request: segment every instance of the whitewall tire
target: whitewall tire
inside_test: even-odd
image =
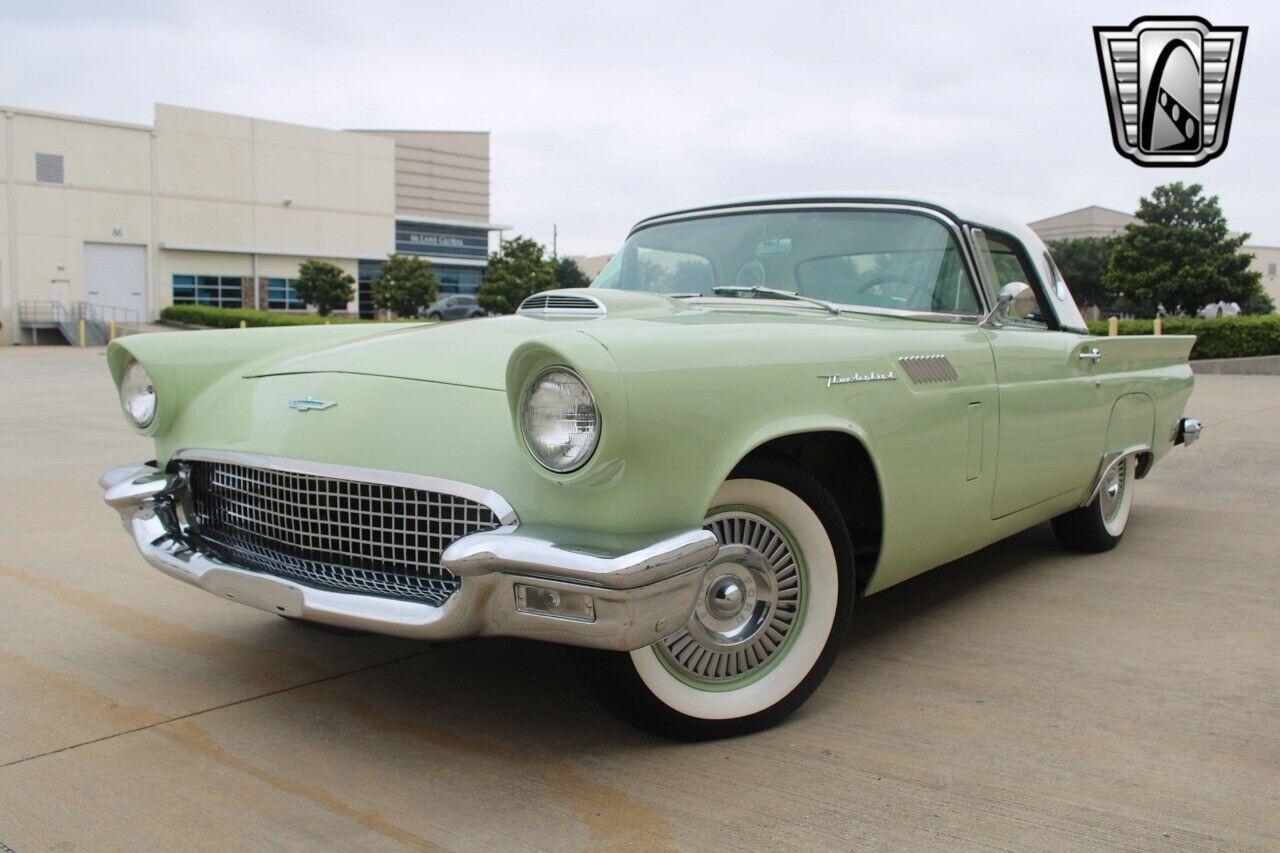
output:
[[[1089,505],[1075,509],[1051,520],[1054,532],[1060,544],[1070,549],[1085,552],[1100,552],[1112,549],[1118,545],[1128,526],[1134,495],[1134,485],[1137,478],[1137,455],[1131,455],[1106,473],[1098,493]]]
[[[818,479],[782,460],[746,460],[718,490],[704,524],[722,543],[721,556],[704,577],[689,624],[663,641],[629,653],[584,652],[580,657],[588,684],[609,709],[640,727],[674,738],[696,740],[746,733],[772,725],[799,707],[826,674],[840,645],[853,599],[852,548],[837,506]]]

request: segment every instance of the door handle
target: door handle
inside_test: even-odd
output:
[[[1102,354],[1098,348],[1094,347],[1088,350],[1080,352],[1078,356],[1079,360],[1088,360],[1097,363],[1101,360]]]

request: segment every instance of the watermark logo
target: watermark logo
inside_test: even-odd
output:
[[[1129,27],[1094,27],[1101,76],[1108,104],[1114,144],[1119,154],[1142,166],[1196,167],[1221,154],[1226,148],[1248,27],[1214,27],[1202,18],[1152,16],[1137,18]]]

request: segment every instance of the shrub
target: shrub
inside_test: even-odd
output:
[[[531,238],[518,236],[501,242],[499,251],[490,255],[483,282],[476,293],[480,306],[493,314],[513,314],[523,300],[532,294],[554,288],[557,284],[554,265],[546,256],[544,247]]]
[[[289,326],[322,324],[326,322],[337,323],[368,322],[353,317],[322,317],[310,314],[283,314],[251,309],[235,309],[196,305],[173,305],[161,310],[161,319],[170,321],[217,328],[237,328],[243,320],[248,327]]]
[[[354,287],[355,279],[336,265],[326,261],[307,260],[300,263],[298,275],[293,285],[295,291],[307,304],[316,306],[318,313],[322,316],[329,316],[332,311],[345,308],[355,294]]]
[[[372,286],[374,306],[388,310],[403,318],[415,318],[420,308],[436,301],[439,281],[431,269],[431,261],[415,256],[391,255],[381,265],[381,275],[374,281]]]
[[[1166,334],[1177,335],[1193,334],[1198,337],[1191,354],[1191,359],[1209,359],[1280,355],[1280,315],[1261,315],[1205,319],[1184,317],[1166,317],[1162,328]],[[1151,320],[1120,320],[1119,335],[1150,335],[1154,326]],[[1108,321],[1102,320],[1088,322],[1090,333],[1106,336],[1108,332]]]

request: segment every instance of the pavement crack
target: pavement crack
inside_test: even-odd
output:
[[[200,709],[169,718],[137,726],[39,753],[11,760],[0,765],[0,769],[6,768],[128,735],[153,729],[173,723],[191,719],[212,712],[241,705],[354,675],[398,664],[434,653],[459,644],[459,642],[436,644],[427,649],[301,682],[217,705]],[[1,847],[0,853],[5,853]]]
[[[1280,407],[1280,403],[1277,403],[1252,411],[1217,420],[1205,425],[1207,427],[1221,425],[1268,412]]]

